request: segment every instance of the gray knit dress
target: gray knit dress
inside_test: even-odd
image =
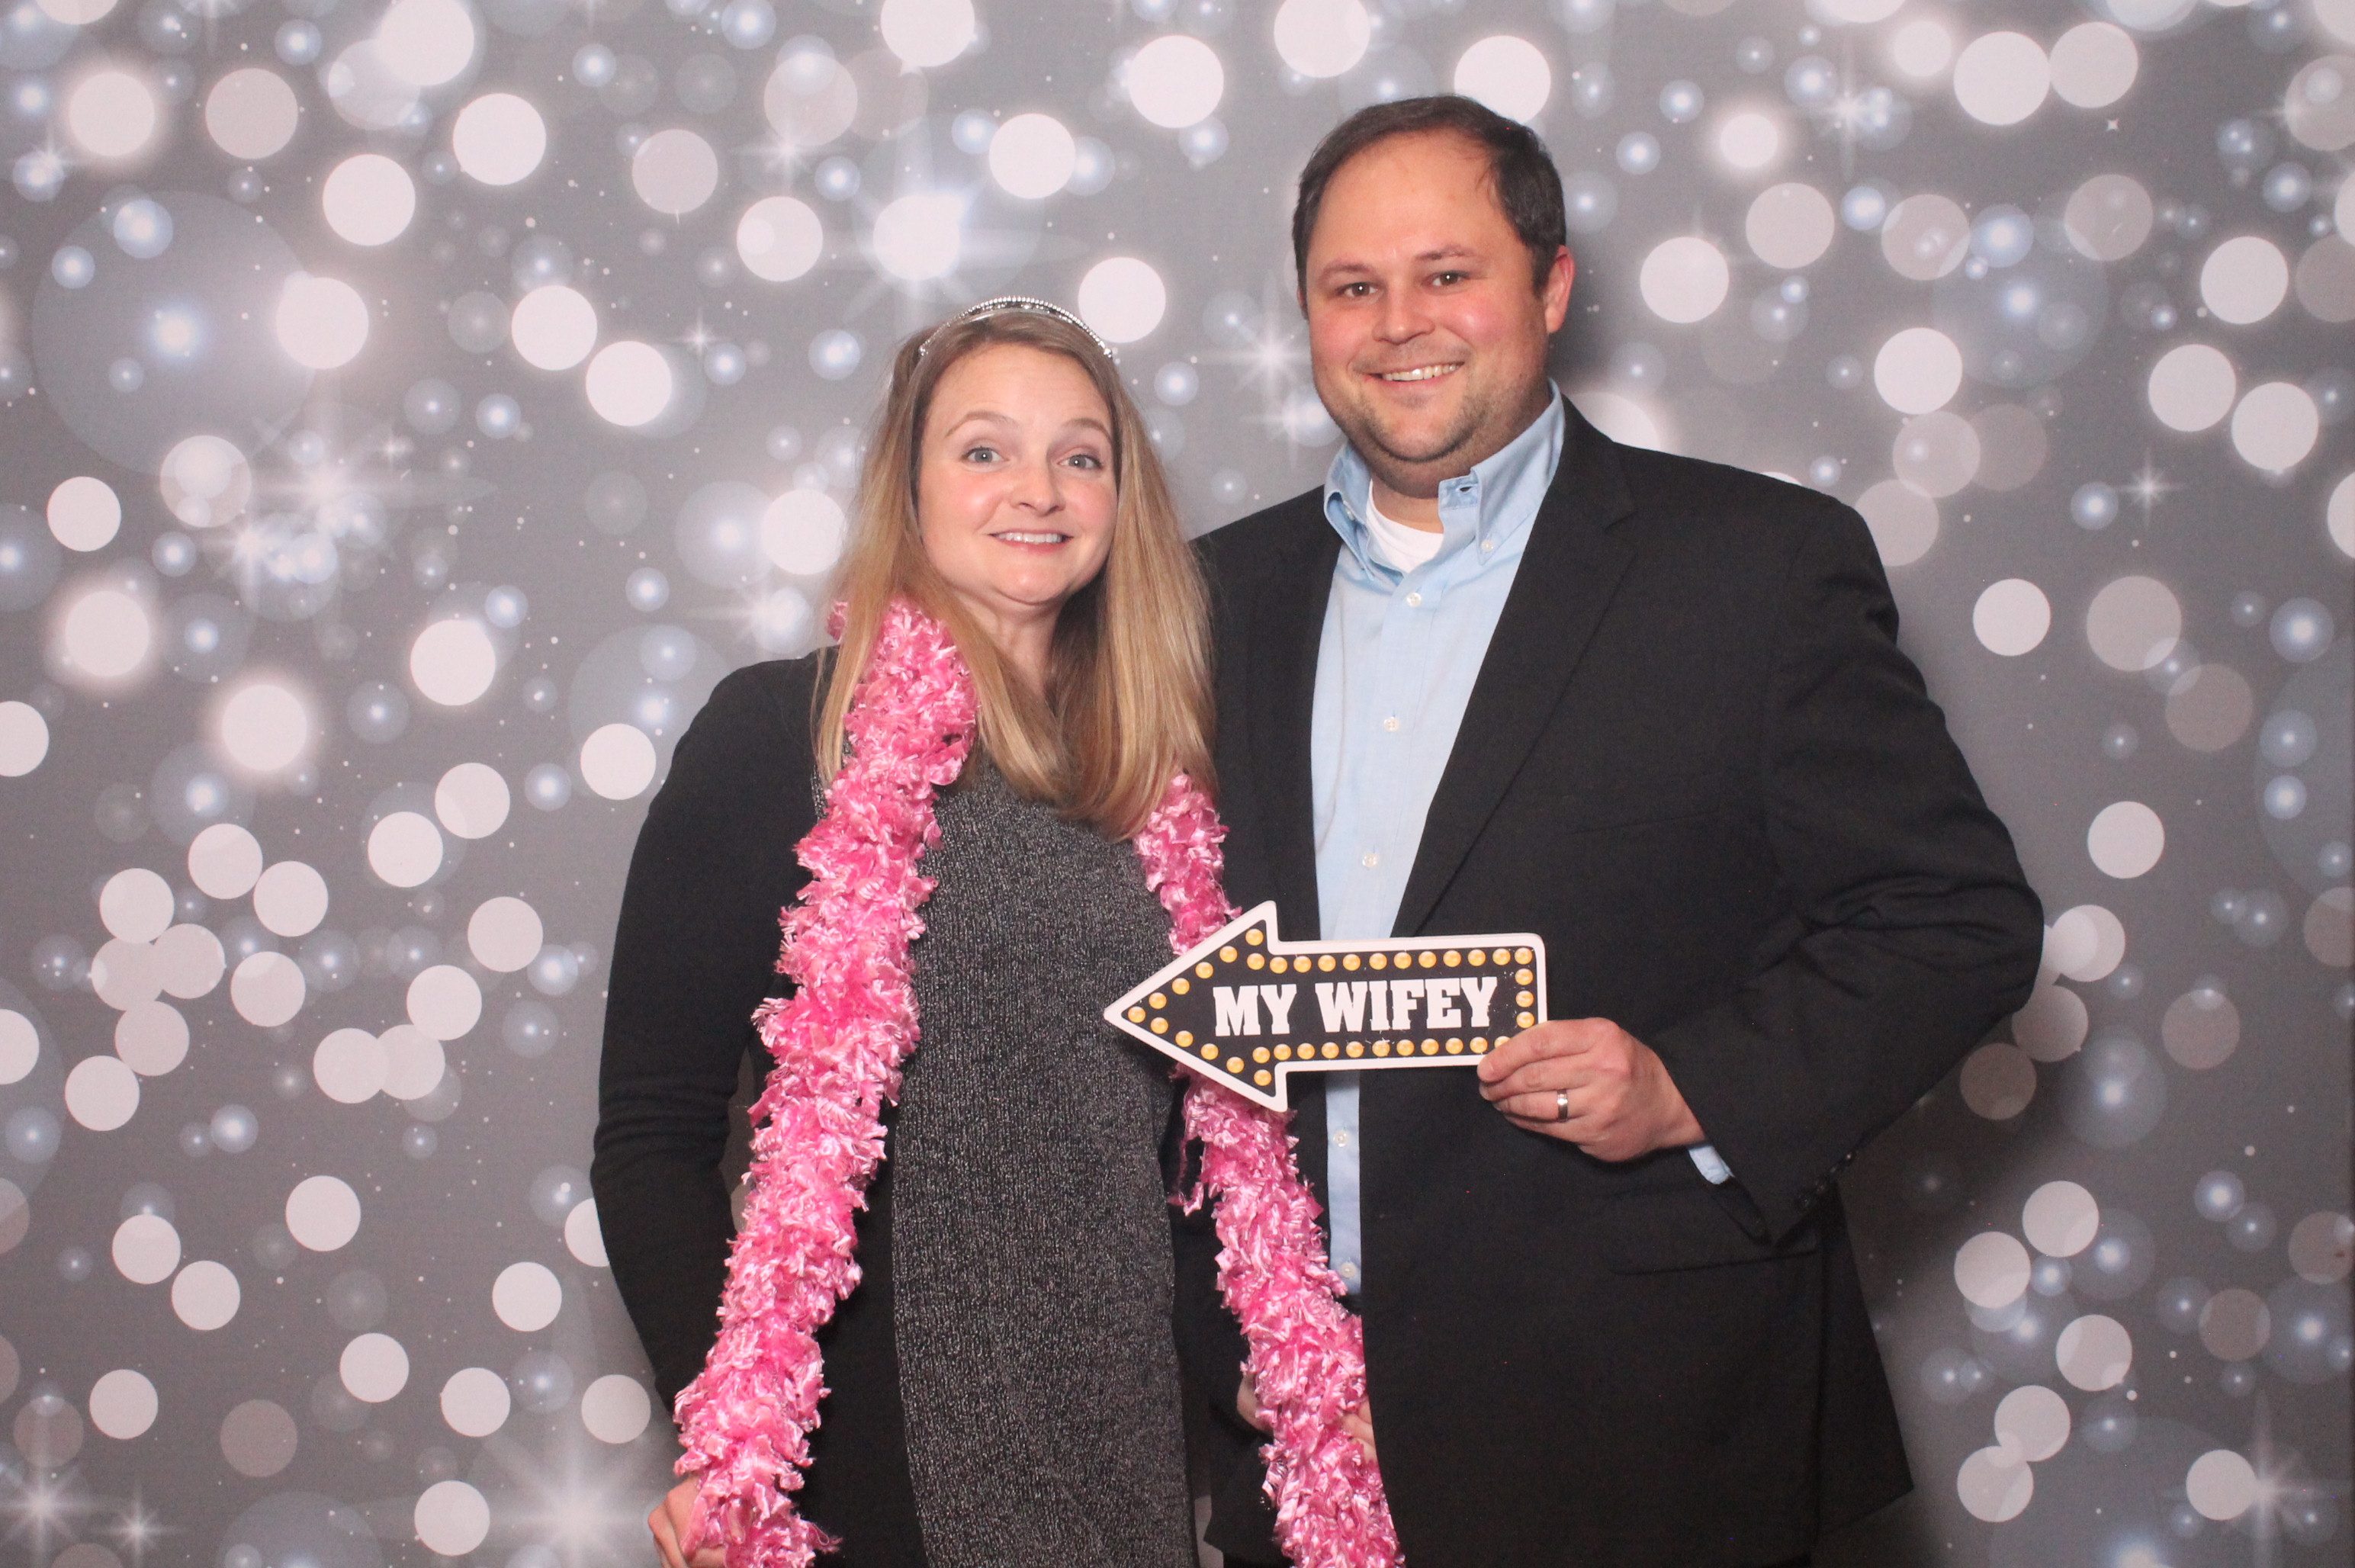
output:
[[[1194,1562],[1172,1318],[1172,1258],[1158,1148],[1174,1091],[1166,1067],[1103,1023],[1099,1008],[1170,957],[1168,917],[1146,886],[1136,854],[1020,797],[977,758],[965,785],[937,800],[941,839],[921,864],[936,883],[912,956],[922,1029],[887,1149],[892,1175],[893,1324],[911,1482],[928,1568],[1189,1568]]]

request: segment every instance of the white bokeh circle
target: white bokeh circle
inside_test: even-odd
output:
[[[466,971],[451,965],[436,965],[422,971],[409,984],[404,1005],[410,1023],[439,1041],[454,1040],[471,1031],[480,1019],[483,1004],[481,987]]]
[[[1660,319],[1681,325],[1707,319],[1722,304],[1731,283],[1731,272],[1723,253],[1710,241],[1696,236],[1677,236],[1658,243],[1646,254],[1639,269],[1638,287],[1645,304]]]
[[[1341,75],[1356,66],[1367,52],[1371,37],[1371,20],[1361,0],[1282,0],[1273,20],[1273,42],[1278,56],[1290,69],[1304,77],[1321,80]]]
[[[1920,326],[1902,329],[1887,339],[1876,355],[1871,373],[1876,389],[1889,407],[1906,414],[1922,414],[1945,407],[1960,389],[1964,368],[1961,350],[1950,336],[1934,327]]]
[[[512,1396],[505,1378],[496,1372],[483,1367],[468,1367],[452,1375],[445,1382],[440,1396],[440,1407],[446,1425],[462,1436],[479,1439],[496,1434],[506,1423],[512,1410]]]
[[[2086,831],[2087,854],[2095,867],[2106,875],[2122,880],[2138,878],[2155,867],[2164,853],[2166,837],[2163,820],[2145,803],[2130,800],[2113,803],[2098,812]]]
[[[2022,1459],[2040,1463],[2058,1454],[2066,1443],[2073,1422],[2068,1402],[2052,1390],[2041,1384],[2028,1384],[2011,1390],[1998,1404],[1993,1417],[1993,1430],[1999,1445],[2014,1449]]]
[[[955,270],[961,259],[964,202],[952,192],[919,191],[895,197],[876,214],[868,236],[876,262],[891,276],[911,283],[940,279]]]
[[[2090,1191],[2080,1183],[2056,1179],[2041,1185],[2027,1200],[2022,1211],[2022,1231],[2029,1243],[2043,1255],[2059,1258],[2074,1257],[2094,1243],[2100,1226],[2100,1208]]]
[[[251,890],[255,916],[265,928],[282,937],[299,937],[308,934],[323,922],[330,906],[330,891],[323,876],[306,862],[287,860],[273,863],[258,877]]]
[[[1802,182],[1786,182],[1768,187],[1752,201],[1745,217],[1744,236],[1754,255],[1770,266],[1795,272],[1815,263],[1828,250],[1837,232],[1837,219],[1831,201],[1818,188]]]
[[[171,887],[161,875],[144,868],[130,868],[113,874],[101,888],[99,901],[101,922],[112,935],[128,942],[151,943],[171,925],[176,906]]]
[[[2256,468],[2275,475],[2296,467],[2314,450],[2321,432],[2321,413],[2312,395],[2295,382],[2272,381],[2253,388],[2238,401],[2230,426],[2231,440],[2239,455]]]
[[[299,1181],[290,1192],[283,1207],[283,1221],[297,1243],[314,1252],[335,1252],[348,1244],[357,1233],[362,1220],[362,1202],[351,1186],[339,1178],[317,1174]]]
[[[173,1281],[170,1301],[176,1317],[189,1328],[200,1332],[214,1332],[234,1319],[241,1305],[241,1288],[234,1273],[222,1263],[202,1259],[184,1266]]]
[[[441,1040],[414,1024],[398,1024],[385,1030],[378,1040],[385,1062],[384,1093],[390,1098],[405,1102],[424,1098],[439,1087],[447,1071],[447,1057]]]
[[[847,538],[847,520],[840,505],[822,488],[794,488],[779,496],[766,507],[762,521],[762,552],[778,570],[795,576],[819,576],[832,571],[840,558]]]
[[[593,1199],[587,1199],[575,1205],[568,1215],[563,1229],[563,1237],[568,1252],[579,1262],[591,1267],[609,1268],[610,1263]]]
[[[155,642],[156,624],[139,594],[115,587],[99,587],[79,596],[68,605],[58,629],[57,651],[72,675],[100,683],[113,682],[136,675],[145,664]]]
[[[1066,187],[1077,165],[1077,142],[1063,122],[1045,113],[1030,112],[1012,116],[994,131],[986,157],[991,176],[1004,192],[1019,198],[1036,200],[1053,196]]]
[[[2109,976],[2125,959],[2128,941],[2122,921],[2106,907],[2090,903],[2074,906],[2058,915],[2047,931],[2041,966],[2062,976],[2086,985]]]
[[[2212,250],[2202,264],[2198,283],[2201,300],[2214,318],[2231,325],[2252,325],[2271,316],[2286,297],[2292,282],[2289,262],[2277,244],[2261,235],[2243,235],[2226,240]]]
[[[1966,1458],[1956,1476],[1957,1499],[1973,1517],[1989,1523],[2002,1523],[2016,1518],[2027,1508],[2034,1494],[2033,1472],[2028,1461],[2009,1445],[1998,1445],[1977,1450]]]
[[[83,553],[98,550],[112,540],[119,530],[123,516],[122,502],[112,486],[93,475],[75,475],[61,482],[50,492],[45,514],[52,536],[69,549]]]
[[[675,377],[668,361],[659,349],[644,342],[627,339],[605,345],[591,360],[585,377],[585,394],[593,411],[609,422],[626,429],[637,429],[654,422],[670,406],[676,392]]]
[[[62,120],[71,142],[97,160],[112,162],[131,158],[147,148],[161,123],[163,112],[155,89],[140,75],[120,67],[106,67],[85,76],[67,92]]]
[[[442,867],[445,853],[443,838],[432,821],[418,812],[403,811],[388,814],[371,828],[367,843],[367,859],[371,870],[389,886],[406,889],[421,886],[432,879]]]
[[[452,126],[452,153],[463,172],[485,185],[503,187],[523,181],[539,166],[549,146],[546,123],[531,103],[511,93],[495,92],[475,99],[458,113]]]
[[[1156,38],[1142,47],[1129,62],[1124,80],[1130,101],[1146,121],[1167,129],[1182,130],[1201,121],[1216,110],[1224,92],[1225,72],[1218,55],[1203,41],[1184,34],[1168,34]]]
[[[493,1285],[492,1302],[495,1314],[505,1326],[518,1332],[536,1332],[554,1322],[562,1307],[563,1288],[556,1275],[544,1264],[527,1261],[512,1264],[501,1271]]]
[[[1986,1232],[1971,1238],[1957,1250],[1953,1269],[1955,1284],[1966,1301],[1983,1309],[2002,1308],[2019,1299],[2028,1288],[2031,1273],[2031,1259],[2026,1247],[2016,1238],[2003,1232]]]
[[[2169,350],[2156,362],[2147,379],[2147,398],[2154,415],[2168,428],[2189,434],[2212,428],[2233,409],[2238,378],[2231,360],[2220,350],[2206,344],[2185,344]]]
[[[387,1054],[376,1036],[362,1029],[342,1028],[328,1033],[313,1051],[312,1074],[321,1092],[337,1104],[361,1104],[384,1090],[387,1073]]]
[[[652,1402],[644,1385],[630,1375],[613,1373],[597,1378],[582,1393],[579,1411],[583,1426],[596,1440],[612,1445],[632,1442],[645,1431],[652,1415]]]
[[[509,338],[520,357],[537,368],[553,371],[569,369],[585,360],[595,347],[599,330],[597,310],[585,294],[569,285],[550,284],[533,289],[516,304],[510,321]]]
[[[253,888],[264,867],[264,854],[256,837],[241,825],[218,822],[202,829],[191,842],[187,853],[187,867],[192,883],[210,899],[240,898]]]
[[[155,1384],[142,1372],[130,1369],[117,1369],[101,1375],[92,1386],[86,1403],[91,1425],[104,1435],[118,1440],[130,1440],[144,1435],[154,1424],[161,1405]]]
[[[2071,27],[2055,41],[2050,56],[2051,84],[2053,94],[2076,108],[2106,108],[2125,98],[2136,80],[2139,66],[2139,52],[2130,34],[2109,22],[2091,21]]]
[[[483,624],[471,618],[453,618],[432,622],[413,640],[408,663],[411,679],[421,695],[441,707],[462,707],[479,699],[488,689],[499,667],[497,651]]]
[[[137,1075],[128,1064],[113,1055],[94,1055],[83,1059],[69,1071],[65,1081],[63,1097],[67,1112],[79,1125],[94,1132],[111,1132],[125,1125],[138,1111],[141,1094]]]
[[[2087,1392],[2103,1392],[2122,1383],[2132,1368],[2133,1351],[2131,1336],[2122,1323],[2105,1315],[2094,1314],[2077,1317],[2062,1328],[2054,1343],[2055,1360],[2062,1376],[2073,1386]]]
[[[808,273],[824,256],[825,231],[817,214],[809,206],[789,196],[771,196],[751,203],[741,217],[735,233],[736,251],[749,272],[768,282],[788,282]]]
[[[2052,614],[2048,598],[2033,581],[2012,577],[1991,584],[1981,592],[1974,606],[1972,621],[1975,635],[1987,649],[2002,656],[2018,657],[2041,645],[2050,629]]]
[[[412,1523],[418,1541],[430,1551],[444,1557],[462,1557],[476,1550],[489,1535],[492,1517],[489,1502],[479,1489],[463,1480],[448,1479],[434,1482],[421,1493],[412,1509]]]
[[[182,1241],[171,1221],[155,1213],[134,1213],[120,1222],[112,1239],[111,1256],[116,1270],[130,1283],[154,1285],[170,1277],[178,1268],[182,1254]]]
[[[1984,35],[1964,48],[1952,65],[1952,86],[1958,105],[1973,119],[1991,126],[2009,126],[2028,119],[2042,104],[2051,87],[2051,65],[2040,44],[2022,33],[1999,31]]]
[[[190,1030],[185,1017],[169,1004],[153,999],[138,1003],[124,1010],[117,1019],[113,1033],[115,1054],[142,1077],[158,1077],[167,1074],[184,1063],[189,1051]]]
[[[476,908],[467,925],[468,948],[475,959],[493,973],[511,973],[523,969],[538,953],[544,944],[544,928],[539,915],[527,901],[509,895],[489,899]]]
[[[35,771],[48,756],[50,741],[48,725],[37,709],[19,700],[0,701],[0,778],[22,777]]]
[[[358,1335],[346,1343],[339,1358],[338,1373],[345,1389],[356,1399],[369,1404],[383,1403],[396,1397],[407,1384],[411,1365],[405,1348],[390,1336],[378,1331]]]
[[[692,130],[676,127],[655,133],[639,144],[632,158],[631,174],[634,188],[649,208],[670,218],[681,217],[702,207],[718,188],[720,170],[718,155],[709,142]]]
[[[1090,327],[1108,342],[1125,345],[1148,336],[1159,325],[1167,306],[1167,290],[1158,272],[1148,263],[1135,257],[1112,257],[1097,262],[1083,275],[1075,296],[1078,312]]]
[[[435,815],[443,828],[461,839],[481,839],[494,834],[506,823],[511,805],[511,793],[503,776],[494,768],[483,763],[464,763],[449,769],[437,784],[434,798]]]
[[[293,361],[312,370],[335,369],[349,363],[364,349],[369,336],[370,318],[368,305],[355,288],[339,279],[297,273],[288,279],[281,293],[273,317],[274,333],[282,347]]]
[[[365,247],[383,246],[406,232],[415,215],[418,197],[414,181],[403,166],[384,154],[362,153],[345,159],[330,171],[321,187],[321,208],[330,229],[349,243]]]
[[[1941,521],[1935,502],[1902,482],[1894,479],[1877,482],[1858,497],[1857,507],[1866,522],[1884,567],[1909,566],[1927,554],[1939,536]]]
[[[2246,1457],[2232,1450],[2216,1449],[2200,1455],[2189,1467],[2183,1483],[2187,1500],[2203,1518],[2219,1522],[2234,1520],[2245,1514],[2256,1500],[2259,1488],[2256,1472]]]
[[[300,696],[278,680],[259,679],[239,685],[221,705],[218,718],[218,734],[222,748],[231,761],[248,773],[265,775],[282,773],[309,754],[314,736],[310,710]]]
[[[650,739],[634,725],[616,721],[598,728],[583,741],[580,754],[581,777],[595,794],[608,800],[626,800],[642,794],[652,783],[660,761]]]
[[[14,1009],[0,1008],[0,1087],[18,1083],[29,1074],[39,1057],[39,1036],[29,1019]]]
[[[293,139],[300,121],[300,104],[294,91],[278,73],[258,67],[246,67],[224,74],[207,95],[204,114],[207,131],[219,148],[233,158],[248,162],[269,158],[283,149]]]
[[[1545,107],[1552,85],[1551,69],[1540,48],[1523,38],[1513,35],[1497,35],[1478,40],[1466,48],[1455,68],[1451,82],[1455,92],[1480,102],[1503,117],[1526,124]]]
[[[878,27],[884,45],[910,69],[927,69],[945,65],[959,57],[975,39],[978,25],[973,0],[884,0],[878,15]]]

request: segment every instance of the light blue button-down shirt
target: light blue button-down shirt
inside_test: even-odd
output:
[[[1322,630],[1312,720],[1312,784],[1321,936],[1329,941],[1391,936],[1431,804],[1540,504],[1555,475],[1566,426],[1558,396],[1540,417],[1497,453],[1438,487],[1442,545],[1430,561],[1402,573],[1387,559],[1368,526],[1371,476],[1357,452],[1345,445],[1328,469],[1325,514],[1342,539]],[[1328,1195],[1332,1264],[1353,1292],[1362,1284],[1358,1072],[1327,1076]],[[1705,1145],[1692,1156],[1711,1181],[1724,1179],[1724,1167]]]

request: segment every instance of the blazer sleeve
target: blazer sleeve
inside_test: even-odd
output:
[[[1897,613],[1868,530],[1854,511],[1839,507],[1806,528],[1782,592],[1760,760],[1767,836],[1793,913],[1763,954],[1760,970],[1727,1001],[1657,1031],[1651,1040],[1703,1128],[1777,1240],[1801,1224],[1858,1148],[1936,1083],[1994,1024],[2026,1001],[2040,961],[2041,906],[2024,879],[2007,829],[1987,806],[1917,669],[1897,646]]]
[[[698,1372],[713,1341],[734,1226],[721,1172],[731,1100],[745,1052],[757,1043],[750,1019],[764,997],[785,987],[776,975],[780,913],[806,882],[794,848],[814,824],[810,661],[751,667],[723,678],[677,747],[668,778],[650,806],[630,864],[614,944],[606,1010],[591,1181],[612,1270],[667,1406]]]

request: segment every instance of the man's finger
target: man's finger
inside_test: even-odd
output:
[[[687,1568],[666,1503],[658,1503],[648,1516],[647,1523],[656,1547],[662,1568]]]

